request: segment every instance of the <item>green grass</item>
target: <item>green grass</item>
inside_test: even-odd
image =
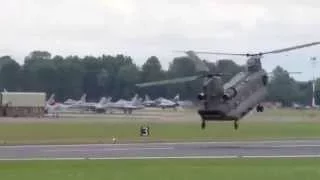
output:
[[[153,180],[160,180],[164,179],[169,180],[183,179],[181,180],[205,179],[234,180],[232,179],[243,180],[274,180],[278,179],[299,180],[312,180],[320,178],[320,159],[226,159],[222,160],[216,159],[204,159],[200,160],[195,159],[191,160],[109,160],[65,161],[11,161],[0,161],[0,175],[1,179],[10,180],[18,180],[22,179],[27,180],[55,180],[59,179],[68,180],[85,180],[89,179],[96,180],[125,180],[123,179],[138,180],[144,179]]]
[[[314,122],[265,122],[242,122],[239,130],[234,131],[232,123],[210,123],[204,131],[200,129],[199,123],[148,123],[151,133],[151,137],[139,137],[139,130],[141,123],[130,122],[126,123],[118,123],[114,122],[105,123],[99,122],[91,123],[85,122],[79,123],[57,122],[51,123],[47,122],[37,123],[0,123],[0,142],[2,145],[7,144],[63,144],[86,143],[111,143],[112,137],[116,137],[119,143],[136,142],[146,141],[150,142],[173,141],[190,141],[213,140],[251,140],[274,139],[307,139],[320,137],[320,123]]]
[[[191,141],[224,140],[255,140],[278,139],[303,139],[320,138],[320,111],[304,110],[296,110],[283,109],[279,110],[269,110],[262,113],[257,113],[240,121],[240,129],[236,131],[233,128],[233,122],[209,122],[205,130],[200,130],[200,119],[195,112],[190,110],[182,112],[167,111],[146,115],[151,112],[143,112],[139,111],[132,116],[112,115],[100,115],[94,118],[90,117],[72,118],[63,118],[58,120],[52,119],[46,119],[42,120],[36,119],[8,119],[0,122],[0,145],[9,144],[67,144],[90,143],[111,143],[112,137],[116,137],[119,143],[138,142]],[[139,137],[139,127],[142,125],[149,125],[151,129],[151,137]]]
[[[262,113],[254,113],[254,115],[247,118],[245,119],[256,121],[258,120],[259,121],[271,120],[276,121],[305,121],[320,120],[320,111],[318,110],[311,109],[307,110],[284,109],[279,109],[269,110],[268,109]]]

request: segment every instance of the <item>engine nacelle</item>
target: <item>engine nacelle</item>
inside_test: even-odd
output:
[[[223,97],[224,100],[227,101],[225,100],[230,100],[231,99],[237,95],[237,90],[235,88],[231,87],[232,88],[227,89],[224,94]]]
[[[201,94],[198,94],[197,98],[199,98],[197,99],[201,101],[206,99],[206,95],[204,93],[199,93]]]

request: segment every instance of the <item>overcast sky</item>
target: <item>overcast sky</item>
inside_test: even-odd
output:
[[[113,55],[121,53],[132,56],[137,64],[141,65],[150,55],[157,55],[165,69],[174,56],[180,56],[172,50],[198,50],[232,52],[253,52],[281,48],[298,44],[316,41],[320,41],[320,0],[169,0],[50,0],[0,0],[0,55],[12,55],[18,62],[23,63],[23,57],[33,50],[49,50],[53,55],[58,54],[65,56],[70,54],[85,55],[94,55],[109,54]],[[309,59],[312,55],[319,57],[318,69],[320,69],[320,45],[310,48],[264,57],[263,64],[266,70],[270,71],[277,65],[282,66],[289,71],[302,71],[303,74],[293,76],[299,80],[306,80],[312,78],[312,69]],[[232,57],[239,64],[245,63],[245,58]],[[222,57],[212,56],[204,57],[213,61]],[[320,70],[316,73],[320,76]]]

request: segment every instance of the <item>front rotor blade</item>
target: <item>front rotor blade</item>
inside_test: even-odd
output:
[[[188,76],[190,77],[185,77],[172,79],[160,81],[149,82],[145,83],[136,84],[136,86],[141,87],[158,86],[160,85],[173,84],[187,82],[196,80],[202,77],[203,76]]]
[[[300,45],[287,48],[276,50],[271,51],[267,52],[260,53],[261,55],[268,54],[273,54],[278,53],[285,52],[297,49],[299,49],[312,46],[320,44],[320,42],[315,42],[311,43]]]
[[[198,57],[194,51],[186,51],[185,53],[187,54],[190,59],[194,62],[195,66],[197,72],[208,72],[210,71],[207,65]]]
[[[176,52],[181,52],[187,54],[187,55],[193,62],[195,66],[196,71],[199,72],[209,72],[210,70],[208,66],[198,57],[194,51],[173,51]]]

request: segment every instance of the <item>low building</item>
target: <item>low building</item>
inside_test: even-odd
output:
[[[40,117],[44,116],[46,100],[46,93],[41,93],[43,92],[38,93],[24,92],[1,92],[0,95],[0,116],[5,117]]]

